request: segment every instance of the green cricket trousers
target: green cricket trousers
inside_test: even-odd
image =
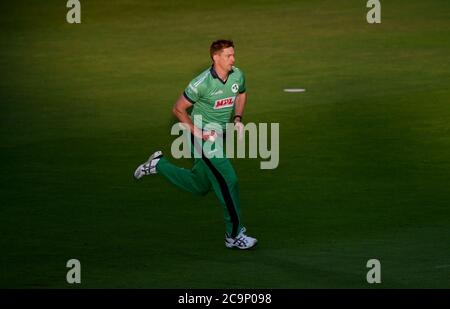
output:
[[[229,159],[225,155],[224,147],[216,147],[210,144],[211,149],[222,152],[223,157],[206,156],[201,146],[205,143],[212,143],[208,141],[204,142],[197,138],[191,135],[191,153],[197,153],[192,169],[187,169],[176,166],[163,157],[159,161],[156,168],[159,174],[167,178],[170,182],[183,189],[197,195],[204,195],[212,189],[213,189],[223,208],[226,228],[226,233],[233,238],[237,236],[242,227],[240,217],[240,205],[238,180],[233,167]]]

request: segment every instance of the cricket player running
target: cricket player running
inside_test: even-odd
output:
[[[212,43],[210,50],[210,55],[213,62],[212,66],[191,81],[173,107],[173,113],[184,126],[188,127],[191,133],[191,150],[200,154],[195,156],[194,167],[190,170],[178,167],[166,160],[161,151],[154,152],[145,163],[141,164],[135,171],[134,178],[139,179],[147,175],[160,173],[177,186],[194,194],[204,195],[212,188],[217,196],[223,208],[226,228],[225,247],[230,248],[249,249],[256,245],[258,239],[245,235],[246,230],[241,223],[239,189],[237,177],[230,161],[226,156],[211,156],[204,152],[206,143],[212,151],[221,151],[224,155],[224,148],[216,145],[214,138],[218,135],[223,137],[226,133],[226,125],[233,117],[234,127],[242,132],[242,117],[247,98],[246,95],[245,78],[242,72],[234,66],[235,59],[233,42],[228,40],[219,40]],[[205,128],[209,124],[216,124],[220,125],[212,131]],[[202,121],[200,127],[190,117],[197,118],[201,116]],[[193,106],[190,116],[187,110]]]

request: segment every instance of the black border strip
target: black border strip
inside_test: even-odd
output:
[[[191,104],[193,104],[197,103],[191,99],[187,96],[186,92],[184,90],[183,95],[187,101],[188,100]]]
[[[448,303],[448,289],[440,289],[436,290],[426,289],[407,290],[403,289],[380,289],[375,287],[364,289],[270,289],[82,289],[74,287],[65,289],[0,290],[0,306],[18,307],[26,305],[34,307],[40,304],[44,305],[48,308],[80,308],[81,305],[102,306],[109,304],[117,306],[130,307],[130,305],[182,305],[186,308],[186,304],[179,301],[187,296],[212,296],[211,306],[235,303],[239,299],[236,295],[263,295],[263,298],[255,297],[246,300],[246,304],[258,304],[264,307],[274,307],[278,308],[282,305],[300,304],[312,308],[323,306],[332,307],[339,305],[352,308],[380,308],[389,305],[395,307],[409,307],[408,303],[421,307],[428,307],[433,303]],[[260,298],[267,301],[259,303]],[[197,303],[197,307],[206,305]],[[259,301],[255,303],[251,300]]]

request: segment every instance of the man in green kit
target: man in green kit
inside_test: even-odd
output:
[[[233,117],[234,127],[242,133],[243,126],[241,122],[246,100],[245,78],[242,72],[234,66],[235,59],[233,42],[228,40],[219,40],[212,43],[210,50],[210,55],[213,62],[212,66],[191,81],[173,107],[173,113],[185,127],[189,128],[191,135],[192,151],[196,154],[192,170],[177,167],[165,159],[161,151],[154,152],[148,160],[139,166],[134,173],[134,178],[139,179],[147,175],[160,173],[177,186],[194,194],[204,195],[212,188],[217,196],[224,210],[224,216],[226,228],[225,245],[228,248],[248,249],[253,247],[258,243],[256,239],[245,234],[246,230],[241,223],[239,189],[237,177],[230,161],[226,156],[224,150],[216,140],[218,136],[223,139],[226,133],[226,125]],[[222,155],[211,157],[208,153],[220,151]],[[204,150],[206,145],[213,150],[207,153]],[[201,116],[201,123],[199,126],[196,120]],[[190,116],[187,110],[193,106]],[[207,125],[211,125],[207,131]]]

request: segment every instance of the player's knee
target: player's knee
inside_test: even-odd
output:
[[[200,185],[196,187],[196,191],[197,195],[202,196],[206,195],[210,190],[210,186],[204,185]]]
[[[238,180],[236,176],[234,175],[232,176],[231,176],[226,179],[227,185],[231,188],[232,188],[238,187]]]
[[[200,196],[205,196],[209,191],[209,189],[203,189],[198,192]]]

